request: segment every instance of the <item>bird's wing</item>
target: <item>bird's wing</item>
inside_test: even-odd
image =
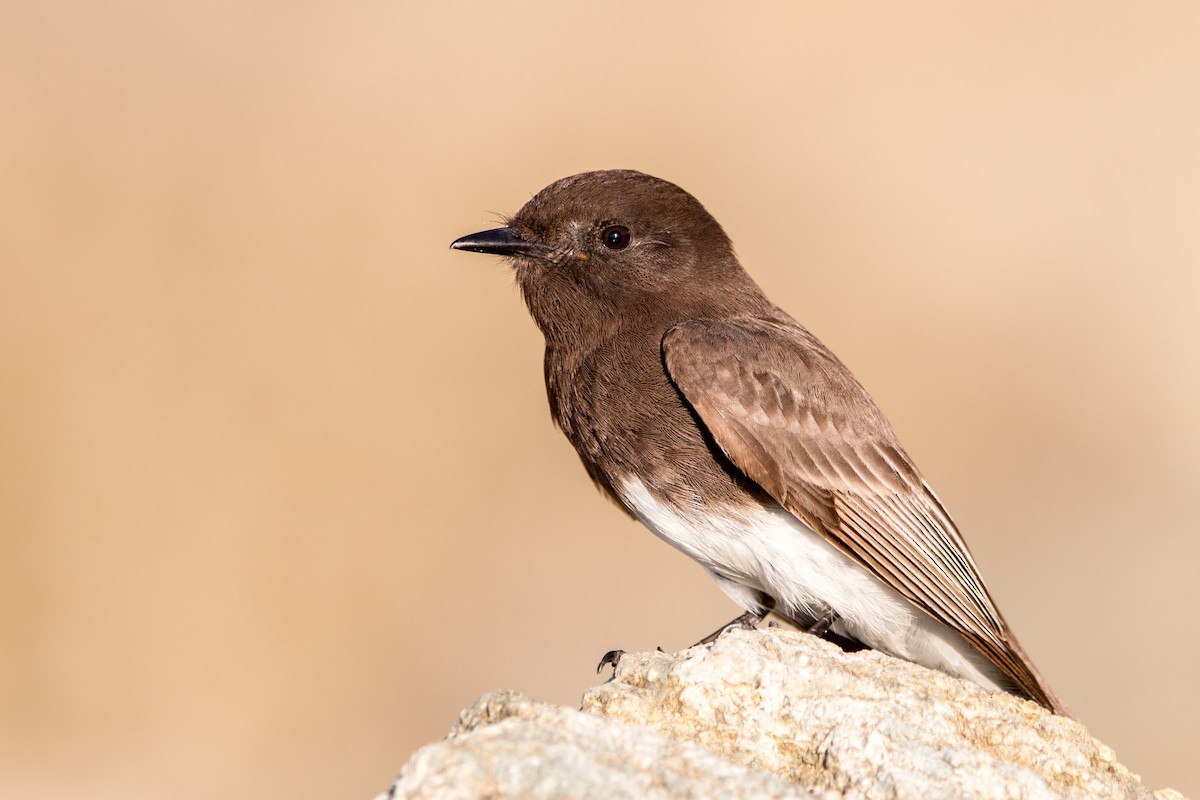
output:
[[[668,330],[662,341],[664,362],[670,377],[726,456],[785,508],[924,610],[952,627],[992,661],[1029,697],[1058,712],[1063,707],[1021,650],[990,597],[959,531],[901,446],[882,412],[844,365],[808,331],[789,321],[742,317],[731,319],[685,321]]]

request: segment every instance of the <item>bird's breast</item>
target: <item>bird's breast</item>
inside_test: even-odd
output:
[[[759,502],[763,492],[725,458],[669,378],[661,359],[661,331],[637,336],[614,336],[586,352],[562,351],[547,347],[545,365],[546,388],[553,418],[575,448],[590,476],[621,505],[632,513],[633,507],[620,488],[633,476],[673,502],[695,505],[701,498],[745,502],[748,496]]]

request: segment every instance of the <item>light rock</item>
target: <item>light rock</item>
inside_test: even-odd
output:
[[[404,768],[385,798],[436,800],[469,800],[475,798],[575,798],[581,800],[608,798],[769,798],[840,798],[841,794],[810,792],[783,778],[732,762],[694,744],[676,740],[650,730],[575,710],[534,702],[511,691],[486,694],[465,712],[444,741],[420,749]]]
[[[1184,800],[1170,789],[1153,794],[1078,722],[1051,714],[1035,704],[871,651],[849,654],[813,636],[779,628],[760,631],[732,630],[713,644],[676,653],[625,654],[611,681],[584,694],[582,712],[540,704],[511,693],[489,694],[466,711],[445,741],[422,748],[405,766],[388,797],[413,798],[814,797],[895,800],[938,798]]]

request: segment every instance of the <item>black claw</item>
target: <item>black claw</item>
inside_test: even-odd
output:
[[[597,673],[601,672],[606,666],[613,666],[614,674],[625,651],[617,649],[609,651],[602,656],[597,668]]]
[[[657,646],[656,648],[657,652],[663,653],[667,653],[666,652],[661,646]]]

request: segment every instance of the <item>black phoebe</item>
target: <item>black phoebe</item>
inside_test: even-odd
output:
[[[700,563],[751,620],[758,621],[770,610],[819,633],[826,630],[875,649],[997,689],[1021,694],[1057,713],[1067,712],[1030,662],[990,597],[960,532],[899,442],[883,413],[840,360],[810,332],[769,301],[740,265],[725,231],[694,197],[671,183],[632,170],[587,172],[557,181],[536,194],[504,227],[459,238],[451,248],[508,256],[532,316],[546,339],[544,368],[551,413],[602,490],[655,534]]]

